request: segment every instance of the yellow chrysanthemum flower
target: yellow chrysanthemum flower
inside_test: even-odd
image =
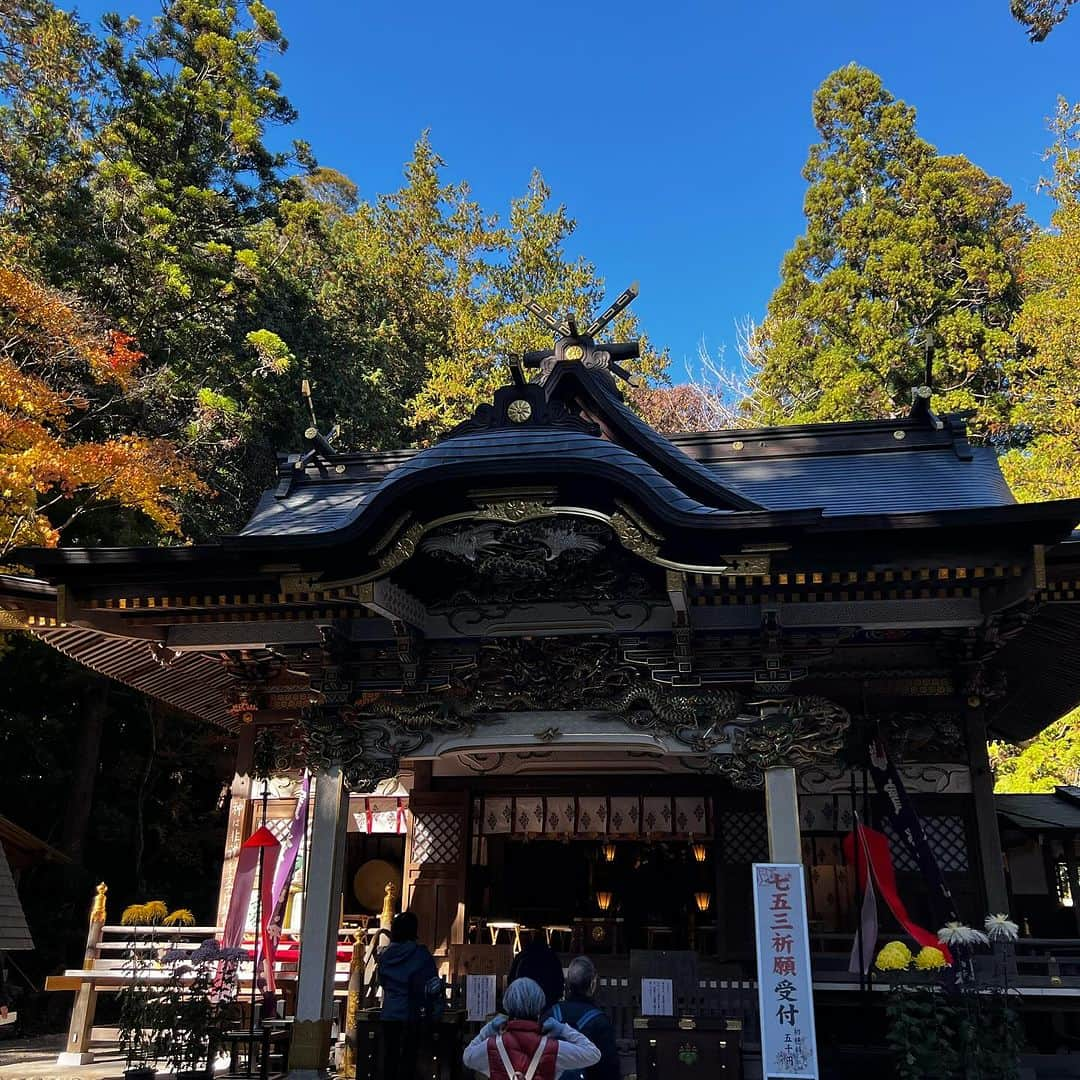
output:
[[[146,905],[140,904],[134,904],[127,907],[123,912],[121,918],[121,925],[134,926],[143,925],[147,922],[146,915]]]
[[[182,908],[174,911],[163,920],[164,924],[170,926],[193,926],[195,922],[194,914],[188,909]]]
[[[912,961],[912,955],[910,950],[903,942],[893,941],[884,946],[879,953],[874,966],[881,971],[899,971],[906,970]]]
[[[940,949],[930,946],[924,946],[915,958],[915,966],[918,970],[927,971],[936,971],[948,966],[944,954]]]
[[[145,906],[146,922],[153,924],[157,924],[164,920],[168,914],[168,907],[162,900],[155,900],[147,903]]]

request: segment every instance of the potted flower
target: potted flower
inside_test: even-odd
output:
[[[157,954],[157,928],[162,925],[177,926],[193,925],[194,917],[188,909],[178,909],[170,914],[164,901],[151,901],[144,904],[131,905],[122,913],[121,924],[130,928],[122,970],[130,979],[120,991],[119,1039],[125,1058],[125,1080],[153,1080],[156,1071],[149,1063],[155,1056],[155,1044],[157,992],[152,983],[154,972],[162,970]]]
[[[914,955],[905,943],[893,940],[883,947],[875,961],[875,967],[889,978],[891,987],[886,1013],[888,1024],[888,1043],[893,1059],[897,1080],[923,1080],[950,1076],[955,1055],[947,1010],[942,1008],[943,1000],[939,977],[947,966],[944,952],[929,945]]]
[[[170,950],[164,959],[172,966],[160,999],[158,1044],[178,1080],[202,1080],[213,1075],[213,1063],[224,1044],[223,1034],[226,1027],[235,1017],[237,993],[237,966],[243,954],[241,949],[223,948],[211,938],[192,951]]]
[[[1008,951],[1017,936],[1017,926],[1004,915],[992,915],[985,920],[985,932],[958,922],[949,923],[938,931],[938,940],[953,953],[955,965],[949,980],[943,978],[949,968],[943,950],[926,946],[915,956],[903,942],[893,941],[883,947],[875,962],[877,969],[888,976],[892,985],[887,1009],[889,1045],[893,1055],[897,1080],[939,1080],[943,1078],[976,1076],[983,1080],[1017,1080],[1022,1043],[1020,1022],[1011,1001],[1008,983]],[[974,951],[991,947],[1003,955],[992,980],[984,980],[973,962]]]

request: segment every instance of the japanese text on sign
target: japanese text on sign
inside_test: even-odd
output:
[[[496,975],[475,975],[469,974],[466,978],[466,991],[467,1017],[468,1021],[480,1021],[488,1019],[495,1014],[496,1004]]]
[[[812,989],[803,868],[797,864],[753,864],[754,901],[760,1010],[761,1014],[763,1074],[770,1078],[806,1078],[818,1080]]]
[[[642,986],[641,992],[642,1016],[674,1016],[673,999],[673,983],[672,979],[643,978],[641,982]]]

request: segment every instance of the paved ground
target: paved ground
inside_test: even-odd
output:
[[[56,1060],[65,1043],[66,1035],[60,1034],[24,1039],[0,1039],[0,1080],[123,1080],[124,1059],[118,1048],[118,1032],[117,1028],[97,1027],[93,1029],[92,1049],[96,1059],[94,1065],[58,1067]],[[158,1080],[173,1080],[173,1073],[161,1071],[157,1075]],[[229,1059],[220,1059],[217,1068],[220,1076]]]
[[[92,1046],[96,1060],[93,1065],[60,1067],[56,1065],[56,1060],[65,1043],[65,1034],[59,1034],[26,1039],[0,1040],[0,1077],[4,1080],[83,1080],[121,1080],[125,1062],[117,1047],[117,1030],[113,1028],[94,1028]]]

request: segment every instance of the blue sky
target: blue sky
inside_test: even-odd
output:
[[[612,297],[636,278],[643,290],[635,307],[656,343],[670,345],[676,374],[702,338],[733,353],[736,320],[760,317],[777,279],[779,261],[802,227],[803,165],[814,134],[810,116],[812,93],[828,73],[852,59],[877,71],[891,91],[917,108],[920,133],[943,152],[962,153],[1008,182],[1040,221],[1048,216],[1047,200],[1034,194],[1046,142],[1045,120],[1059,94],[1080,99],[1080,8],[1041,45],[1031,45],[1008,13],[1008,0],[759,0],[755,3],[549,0],[545,5],[484,1],[372,3],[366,0],[272,0],[291,48],[272,65],[301,114],[295,134],[310,141],[319,160],[352,176],[366,198],[396,187],[415,138],[427,127],[452,179],[467,179],[485,208],[502,211],[538,166],[579,224],[569,251],[587,255],[607,279]],[[135,0],[126,3],[80,3],[82,16],[94,20],[105,9],[150,16],[158,4]]]

